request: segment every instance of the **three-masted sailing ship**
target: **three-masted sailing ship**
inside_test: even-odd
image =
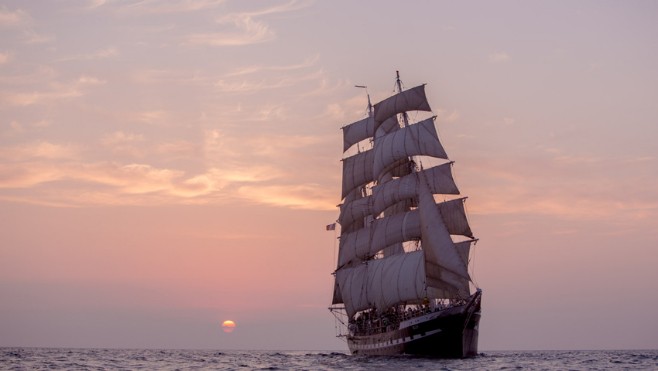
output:
[[[437,134],[434,116],[414,123],[410,122],[410,113],[432,112],[425,94],[425,84],[403,91],[398,72],[396,82],[396,94],[372,106],[368,94],[368,117],[343,127],[344,147],[342,193],[338,223],[340,227],[339,248],[332,305],[329,309],[345,327],[338,336],[345,336],[352,355],[386,355],[409,354],[445,357],[469,357],[477,354],[478,329],[481,312],[481,291],[472,281],[468,270],[471,246],[476,242],[466,217],[465,197],[461,197],[452,175],[453,162],[449,160]]]

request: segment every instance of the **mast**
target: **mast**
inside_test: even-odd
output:
[[[400,93],[402,92],[402,85],[399,73],[399,70],[396,70],[396,80],[397,92]],[[405,127],[409,126],[409,122],[407,112],[406,114],[406,111],[402,113],[403,122]]]

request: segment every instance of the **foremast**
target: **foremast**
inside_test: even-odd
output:
[[[439,140],[434,124],[435,116],[413,124],[409,122],[407,111],[432,112],[422,85],[403,91],[398,72],[396,74],[396,94],[372,106],[369,99],[368,117],[342,128],[344,141],[343,178],[339,222],[341,230],[333,304],[344,304],[349,319],[361,310],[374,309],[381,313],[394,306],[423,303],[430,299],[465,299],[470,293],[468,267],[470,245],[475,241],[467,221],[464,206],[464,198],[460,198],[451,171],[452,164]],[[440,159],[440,164],[425,168],[419,167],[414,159],[419,156]],[[436,203],[434,194],[451,195],[452,199]]]

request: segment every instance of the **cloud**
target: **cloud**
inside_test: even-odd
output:
[[[153,142],[142,134],[121,130],[105,134],[99,141],[101,145],[87,147],[43,141],[37,141],[0,149],[0,190],[0,200],[52,206],[120,205],[215,204],[237,200],[283,207],[323,210],[334,210],[336,201],[327,188],[339,172],[337,160],[333,166],[336,175],[314,165],[326,157],[319,148],[325,148],[326,136],[267,134],[238,137],[216,130],[207,131],[204,146],[187,141]],[[93,160],[103,156],[103,151],[130,155],[123,164],[115,154],[113,161]],[[165,157],[169,164],[182,164],[174,159],[185,159],[186,166],[156,166],[151,162]],[[193,161],[202,166],[187,166]],[[197,167],[197,171],[188,170]]]
[[[102,143],[107,146],[114,147],[112,146],[123,145],[127,143],[133,144],[136,143],[140,143],[144,141],[143,136],[138,134],[127,134],[122,131],[118,131],[111,134],[107,135],[102,139]]]
[[[112,152],[115,153],[126,154],[133,157],[144,157],[144,150],[143,146],[144,138],[141,134],[132,134],[121,131],[117,131],[113,133],[105,135],[101,140],[101,144]]]
[[[276,13],[285,13],[300,9],[308,6],[308,2],[292,1],[287,3],[249,12],[238,12],[225,15],[217,19],[218,27],[226,29],[216,32],[191,34],[184,38],[186,44],[217,46],[241,46],[261,43],[270,41],[276,38],[275,32],[271,30],[267,24],[257,19],[263,16]]]
[[[452,111],[448,113],[447,110],[443,109],[438,109],[437,115],[437,119],[441,121],[442,122],[454,122],[460,119],[460,115],[458,111],[454,109]]]
[[[328,210],[336,211],[336,200],[327,196],[326,188],[311,183],[311,184],[268,185],[250,185],[244,186],[239,189],[239,194],[244,198],[255,202],[277,206],[287,207],[295,209]]]
[[[8,53],[4,53],[0,52],[0,65],[4,64],[8,62],[10,58],[10,54]]]
[[[20,33],[22,33],[24,42],[28,44],[36,44],[48,42],[54,40],[54,37],[50,35],[44,35],[37,32],[33,29],[33,24],[34,22],[32,18],[27,12],[20,9],[14,10],[10,10],[3,6],[0,9],[0,28],[10,29]]]
[[[83,96],[86,92],[86,87],[97,85],[103,85],[105,81],[92,76],[84,75],[75,80],[65,83],[61,83],[57,81],[53,81],[49,83],[44,81],[39,84],[40,90],[25,92],[17,90],[28,90],[24,87],[16,88],[12,91],[0,91],[0,98],[2,98],[0,105],[19,106],[27,106],[52,103],[62,100]],[[38,82],[32,80],[31,76],[12,80],[15,85],[25,85],[38,84]],[[47,89],[43,88],[44,84],[49,87]]]
[[[92,76],[88,76],[84,75],[78,78],[77,82],[82,85],[102,85],[106,83],[106,81]]]
[[[31,29],[29,29],[24,31],[24,41],[28,44],[41,44],[50,42],[55,40],[55,37],[52,35],[48,35],[39,33]]]
[[[210,177],[210,182],[202,182],[200,176],[185,177],[184,172],[178,170],[163,168],[158,168],[145,164],[133,163],[124,165],[108,162],[89,163],[65,162],[48,163],[42,162],[31,161],[18,164],[5,164],[0,167],[0,188],[33,188],[30,193],[33,199],[46,199],[51,202],[56,202],[65,204],[78,205],[83,204],[76,199],[76,195],[98,192],[99,185],[104,188],[103,193],[108,203],[115,204],[129,204],[131,200],[122,201],[121,198],[126,195],[146,195],[153,194],[157,196],[193,197],[205,194],[217,188],[217,180]],[[54,181],[67,181],[68,185],[57,192],[60,196],[53,197],[52,192],[53,187],[48,187],[43,184]]]
[[[296,70],[305,69],[316,65],[319,59],[319,55],[314,55],[313,57],[307,58],[300,63],[296,64],[277,66],[255,65],[239,67],[228,73],[225,76],[229,77],[247,75],[258,73],[266,71],[271,72],[292,71]]]
[[[265,90],[278,89],[295,85],[296,81],[286,77],[280,77],[278,78],[264,79],[256,81],[248,81],[246,80],[231,82],[223,80],[219,80],[215,85],[218,91],[229,93],[240,93],[259,92]]]
[[[97,51],[91,53],[79,54],[68,57],[61,58],[56,61],[60,61],[58,62],[65,61],[76,61],[74,60],[85,61],[103,59],[111,58],[119,55],[119,50],[115,47],[105,47],[107,48],[97,50]]]
[[[488,58],[490,62],[495,63],[506,62],[510,60],[512,58],[505,52],[494,52],[496,53],[489,54]]]
[[[72,145],[67,145],[57,144],[45,141],[38,141],[25,144],[2,148],[0,150],[0,157],[4,160],[0,165],[0,188],[20,188],[29,187],[46,182],[53,181],[61,178],[62,174],[58,167],[51,165],[56,162],[71,160],[77,158],[81,151],[79,147]]]
[[[460,189],[471,197],[471,201],[468,205],[470,213],[484,215],[532,215],[545,216],[565,220],[592,221],[604,221],[624,227],[634,220],[647,220],[658,217],[658,190],[644,186],[658,181],[655,174],[648,170],[656,167],[656,159],[618,158],[613,159],[590,156],[548,153],[544,156],[498,157],[463,159],[460,163],[468,162],[469,172],[465,180],[463,170],[459,172],[461,176]],[[610,180],[611,175],[616,181]]]
[[[186,43],[198,45],[221,46],[241,46],[266,42],[274,39],[275,35],[265,23],[255,20],[250,14],[235,14],[218,19],[218,23],[223,25],[230,24],[234,25],[235,31],[231,31],[208,33],[198,33],[189,35],[185,39]]]
[[[211,85],[207,82],[212,78],[201,75],[196,71],[181,71],[162,69],[143,69],[135,72],[132,76],[133,81],[143,84],[156,84],[160,83],[173,84],[194,84]]]
[[[73,145],[65,145],[57,144],[45,141],[39,141],[30,143],[22,145],[18,145],[10,147],[0,148],[0,158],[2,158],[4,162],[19,162],[28,159],[33,159],[37,158],[44,159],[66,159],[75,158],[79,153],[79,148]]]
[[[217,7],[224,3],[226,0],[136,0],[122,1],[100,0],[93,0],[90,8],[97,8],[103,6],[108,6],[111,4],[117,4],[119,12],[126,14],[137,15],[161,13],[179,13],[199,11]]]
[[[237,141],[211,133],[210,144],[216,146],[205,155],[215,156],[201,172],[194,173],[171,167],[159,167],[143,162],[130,162],[123,164],[112,161],[85,161],[92,149],[41,141],[0,149],[0,157],[5,160],[0,165],[0,188],[5,190],[0,198],[9,201],[62,206],[81,206],[90,204],[133,205],[197,203],[201,204],[214,203],[243,198],[253,202],[273,203],[241,189],[246,186],[264,187],[270,192],[275,192],[271,182],[281,179],[290,180],[283,169],[266,161],[244,161],[244,147],[261,146],[264,140],[243,144]],[[131,151],[145,159],[150,155],[166,153],[170,159],[172,155],[189,156],[200,153],[200,149],[189,142],[180,141],[149,146],[142,135],[121,131],[117,131],[102,137],[101,144],[112,151],[126,153]],[[284,141],[277,147],[283,152],[294,146],[311,145],[315,142],[312,138],[299,137],[294,140],[299,144],[293,145]],[[297,201],[275,202],[282,206],[309,207],[309,201],[303,202],[298,194]],[[273,147],[265,147],[255,157],[264,158],[274,155],[278,149]],[[282,187],[278,197],[283,198]],[[307,193],[308,200],[315,196]],[[287,187],[293,190],[297,186]]]
[[[0,27],[11,28],[19,27],[24,26],[31,23],[31,18],[28,13],[20,9],[14,10],[13,11],[8,9],[3,5],[0,9]]]
[[[17,73],[10,75],[0,75],[0,84],[7,86],[13,85],[16,86],[23,86],[32,84],[36,84],[40,86],[53,80],[57,77],[57,72],[52,67],[40,65],[36,67],[31,73]]]
[[[151,111],[145,111],[129,113],[127,116],[130,121],[136,121],[145,123],[150,124],[156,124],[161,123],[165,121],[170,117],[170,113],[166,111],[160,110],[153,110]]]
[[[321,69],[313,69],[317,61],[317,57],[312,57],[306,59],[300,63],[285,65],[276,65],[272,66],[260,65],[255,65],[243,67],[230,72],[222,76],[214,85],[215,89],[219,92],[224,93],[236,93],[251,94],[258,93],[263,91],[288,88],[296,86],[300,89],[284,89],[288,92],[294,95],[307,97],[312,94],[318,94],[327,90],[325,74]]]
[[[237,169],[210,168],[201,174],[187,175],[184,171],[167,168],[160,168],[142,163],[119,164],[111,162],[80,163],[75,161],[63,162],[51,162],[27,161],[13,164],[0,164],[0,189],[12,189],[25,192],[21,200],[39,204],[53,204],[73,206],[82,206],[91,204],[134,205],[199,203],[204,204],[242,197],[238,190],[245,184],[265,182],[278,174],[265,166]],[[10,200],[6,192],[4,199]],[[60,185],[54,182],[65,182]]]

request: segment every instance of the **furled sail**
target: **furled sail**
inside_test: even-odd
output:
[[[425,287],[424,260],[421,250],[409,253],[397,255],[382,259],[371,260],[366,264],[361,264],[355,267],[342,269],[336,272],[336,277],[348,316],[352,317],[356,312],[371,308],[377,308],[380,312],[391,306],[408,301],[419,300],[427,296]]]
[[[399,161],[411,156],[424,155],[438,158],[447,159],[447,155],[439,140],[434,123],[434,117],[430,118],[375,139],[374,152],[375,150],[373,175],[376,177],[380,176],[387,168]]]
[[[375,125],[374,130],[377,130],[378,124],[382,123],[389,118],[401,113],[409,111],[431,111],[424,89],[425,84],[406,90],[388,98],[374,105],[374,113]]]

